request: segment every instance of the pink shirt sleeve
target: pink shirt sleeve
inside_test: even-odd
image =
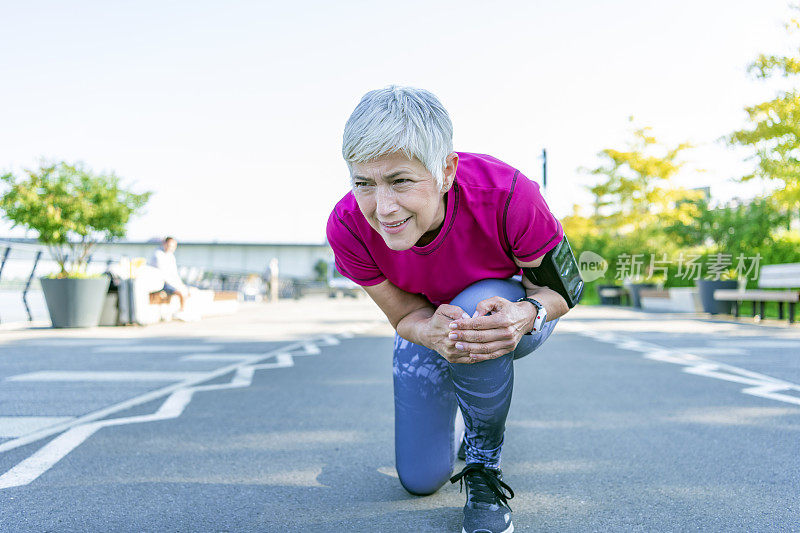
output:
[[[514,257],[526,262],[535,260],[549,251],[559,244],[563,238],[563,227],[551,212],[539,190],[539,185],[520,173],[516,177],[504,214],[503,226],[507,233],[507,240]]]
[[[366,246],[353,230],[337,213],[335,208],[329,218],[326,230],[328,241],[334,252],[336,268],[344,276],[362,286],[371,286],[383,282],[386,278],[377,266]]]

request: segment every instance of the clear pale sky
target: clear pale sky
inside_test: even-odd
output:
[[[583,188],[594,180],[578,169],[597,165],[596,153],[607,147],[623,147],[630,114],[666,142],[690,141],[696,145],[678,182],[692,186],[710,185],[716,199],[755,195],[763,185],[735,185],[729,179],[747,172],[746,152],[729,149],[716,139],[745,124],[744,106],[773,97],[777,85],[751,80],[745,68],[759,52],[785,52],[790,41],[781,25],[790,12],[784,0],[577,1],[435,2],[414,0],[388,3],[371,1],[231,2],[94,2],[77,0],[73,2],[3,2],[0,9],[0,172],[35,166],[39,157],[82,161],[95,170],[113,170],[137,191],[155,191],[145,213],[129,224],[128,239],[147,239],[169,233],[184,241],[323,242],[326,219],[334,203],[348,190],[348,173],[340,155],[342,126],[364,92],[393,83],[427,88],[440,98],[454,121],[456,150],[494,154],[539,182],[543,146],[549,151],[547,202],[559,218],[569,214],[573,203],[588,204],[590,198]],[[0,237],[25,233],[0,221]]]

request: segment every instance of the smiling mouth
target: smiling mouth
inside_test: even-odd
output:
[[[381,223],[384,227],[389,228],[396,228],[400,226],[410,219],[412,217],[409,217],[405,219],[395,223],[389,224],[382,222]]]

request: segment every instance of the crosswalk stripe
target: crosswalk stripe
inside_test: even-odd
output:
[[[207,372],[181,372],[159,371],[41,371],[8,377],[5,381],[15,381],[62,382],[89,381],[180,381],[199,378],[207,374]]]

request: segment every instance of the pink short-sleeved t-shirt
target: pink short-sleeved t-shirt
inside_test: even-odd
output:
[[[458,152],[459,160],[454,184],[447,193],[446,215],[439,233],[430,244],[401,251],[390,250],[382,238],[369,224],[359,209],[353,193],[349,191],[335,206],[327,223],[327,238],[334,252],[337,271],[362,286],[376,285],[387,279],[402,290],[423,295],[436,306],[448,303],[466,287],[479,280],[490,278],[508,278],[521,272],[512,257],[525,261],[532,261],[554,248],[563,239],[563,229],[547,205],[536,184],[512,167],[488,155]]]

